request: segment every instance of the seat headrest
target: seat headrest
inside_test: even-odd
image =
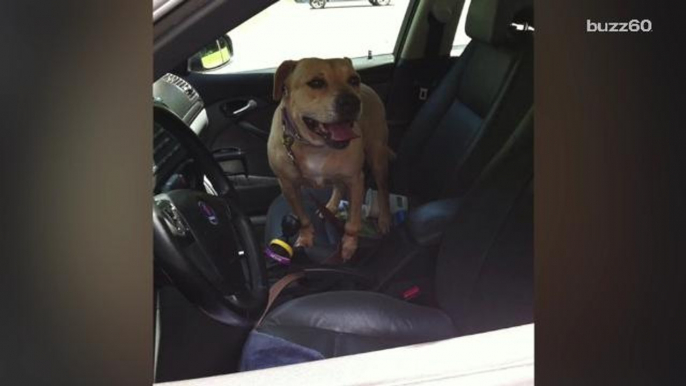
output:
[[[523,18],[532,18],[533,14],[533,0],[473,0],[468,11],[466,23],[466,33],[473,39],[478,40],[491,45],[498,45],[506,43],[513,39],[512,30],[510,26],[513,21],[525,21],[532,25],[534,20],[520,20]]]

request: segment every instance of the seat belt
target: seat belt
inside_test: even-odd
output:
[[[258,328],[270,310],[274,302],[281,293],[284,290],[291,284],[305,277],[305,272],[301,271],[298,271],[287,274],[276,282],[270,287],[267,304],[256,324],[254,329]],[[341,234],[344,232],[344,227],[331,211],[312,194],[310,192],[309,197],[314,203],[326,221],[330,222]],[[335,264],[341,262],[340,253],[340,245],[336,251],[323,264]]]
[[[308,191],[308,195],[310,199],[315,205],[317,209],[324,219],[333,225],[336,230],[340,235],[344,233],[344,226],[338,218],[320,201],[315,197],[315,195]]]
[[[427,100],[430,93],[435,87],[438,81],[434,76],[439,65],[438,60],[440,52],[440,48],[445,29],[445,24],[437,19],[435,15],[431,12],[428,17],[428,28],[424,53],[424,58],[430,62],[433,68],[427,70],[424,75],[420,79],[418,83],[418,91],[417,98],[422,102]]]
[[[424,56],[428,58],[434,58],[438,57],[441,43],[445,28],[445,23],[438,20],[435,16],[433,12],[430,12],[428,18],[428,23],[429,27],[428,29],[426,42]]]
[[[332,224],[338,233],[339,236],[345,233],[344,225],[329,209],[310,192],[309,197],[315,205],[317,209],[324,219],[326,221]],[[334,253],[327,258],[322,264],[340,264],[344,262],[341,257],[341,245],[339,244],[336,249]]]

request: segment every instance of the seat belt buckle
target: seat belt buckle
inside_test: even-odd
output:
[[[419,88],[418,99],[423,101],[427,99],[428,97],[429,89],[426,87],[421,87]]]
[[[421,290],[419,286],[415,285],[414,285],[402,292],[402,296],[403,300],[407,301],[415,299],[421,294]]]

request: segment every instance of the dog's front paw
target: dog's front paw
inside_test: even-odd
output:
[[[341,256],[344,261],[348,261],[354,254],[357,248],[358,241],[358,237],[349,235],[343,235],[342,241]]]
[[[387,234],[390,230],[391,224],[391,217],[390,213],[386,213],[384,214],[380,214],[377,220],[377,225],[379,232],[383,234]]]

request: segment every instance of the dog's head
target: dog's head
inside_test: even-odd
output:
[[[351,60],[347,58],[326,60],[310,58],[297,61],[285,61],[278,68],[275,75],[273,95],[275,100],[282,100],[292,123],[303,138],[314,145],[321,146],[325,145],[337,149],[345,148],[355,138],[359,137],[358,127],[355,123],[361,115],[360,78],[354,69]]]

